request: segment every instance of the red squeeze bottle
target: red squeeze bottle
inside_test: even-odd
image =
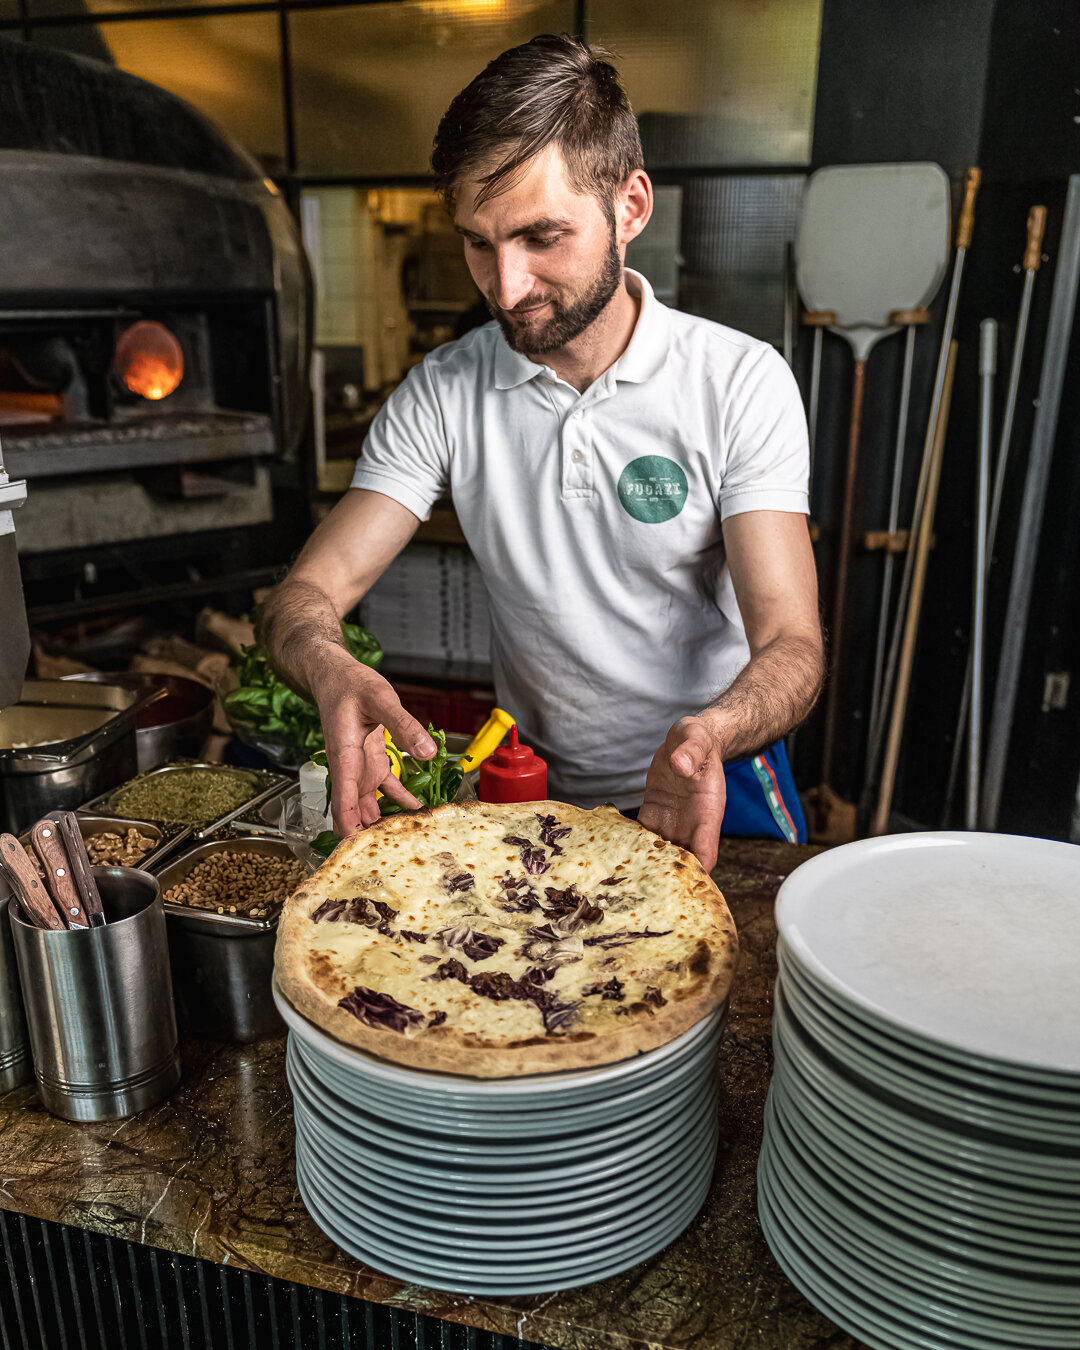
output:
[[[478,797],[481,801],[497,803],[545,800],[547,795],[547,763],[534,753],[530,747],[518,744],[517,726],[510,728],[508,744],[498,747],[479,767]]]

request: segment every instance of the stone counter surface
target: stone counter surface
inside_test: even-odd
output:
[[[294,1180],[292,1103],[285,1077],[285,1036],[241,1046],[187,1038],[181,1044],[184,1072],[180,1086],[162,1106],[124,1121],[76,1125],[50,1117],[29,1085],[0,1096],[0,1208],[226,1264],[566,1350],[645,1346],[676,1350],[857,1350],[858,1344],[810,1306],[783,1275],[766,1246],[755,1212],[755,1170],[771,1062],[770,1033],[775,957],[774,898],[784,876],[817,850],[778,843],[724,840],[715,877],[737,922],[742,952],[721,1051],[720,1151],[710,1195],[695,1222],[659,1255],[614,1278],[568,1292],[515,1298],[454,1295],[413,1286],[373,1272],[342,1252],[320,1232],[302,1204]]]

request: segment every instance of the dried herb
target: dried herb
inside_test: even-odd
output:
[[[251,776],[229,770],[182,768],[135,780],[118,791],[114,807],[121,814],[173,824],[204,825],[242,805],[256,795],[257,785]]]

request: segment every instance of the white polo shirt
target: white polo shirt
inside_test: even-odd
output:
[[[447,489],[490,594],[493,671],[498,702],[520,722],[520,738],[548,761],[550,795],[586,807],[608,800],[623,808],[640,804],[649,763],[675,720],[699,710],[730,684],[750,656],[728,569],[716,574],[723,518],[752,510],[808,511],[808,451],[805,415],[794,378],[772,346],[736,331],[662,306],[643,277],[627,268],[625,281],[642,305],[632,340],[619,360],[583,393],[508,345],[494,321],[432,352],[391,395],[369,430],[352,486],[383,493],[424,519]]]

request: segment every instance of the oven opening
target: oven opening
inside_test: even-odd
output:
[[[114,372],[122,385],[129,393],[150,401],[159,401],[168,397],[179,387],[184,375],[184,360],[182,347],[171,331],[161,323],[153,321],[139,321],[124,330],[117,341],[114,359]]]

